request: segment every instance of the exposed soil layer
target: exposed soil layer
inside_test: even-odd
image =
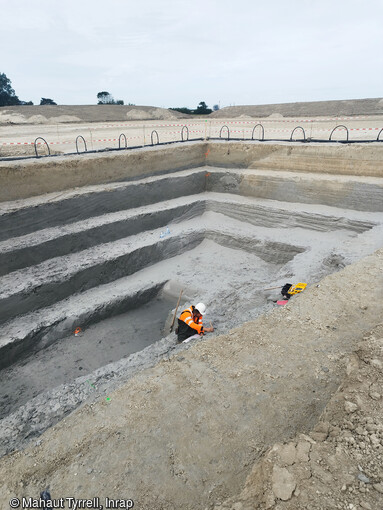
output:
[[[346,100],[320,101],[314,102],[287,103],[263,105],[242,105],[223,108],[209,115],[215,118],[235,118],[244,115],[251,117],[267,117],[271,115],[277,115],[287,117],[296,117],[301,116],[305,117],[320,116],[329,116],[333,117],[342,116],[369,115],[381,115],[383,112],[383,98],[370,98],[368,99]]]
[[[74,188],[113,183],[183,170],[207,165],[219,168],[265,170],[276,172],[283,171],[299,173],[292,178],[300,192],[309,191],[310,181],[306,184],[304,174],[313,175],[319,179],[315,183],[322,188],[317,204],[321,202],[328,191],[332,195],[329,180],[335,180],[335,188],[345,186],[344,195],[350,194],[347,186],[362,185],[365,179],[368,188],[371,178],[381,178],[383,174],[383,143],[345,145],[336,143],[324,144],[307,143],[241,142],[209,141],[209,142],[187,142],[159,148],[151,147],[120,152],[34,159],[19,161],[0,161],[0,202],[17,201],[52,193],[51,198],[64,196]],[[272,189],[278,190],[277,183],[268,182]],[[292,195],[289,200],[293,202],[296,195]],[[350,183],[343,179],[347,175]],[[260,185],[260,192],[264,191]]]
[[[102,366],[130,356],[162,338],[167,315],[174,303],[163,296],[157,296],[154,300],[116,316],[104,320],[81,331],[76,335],[72,334],[63,338],[59,342],[38,351],[32,356],[28,353],[11,366],[0,372],[0,390],[1,412],[0,419],[8,415],[39,394],[62,384],[69,383],[81,376],[86,376]],[[95,389],[90,382],[90,388]]]
[[[383,236],[383,180],[381,176],[381,147],[330,148],[218,142],[198,144],[112,156],[64,159],[50,168],[48,162],[28,163],[30,181],[17,188],[21,163],[0,167],[0,178],[25,199],[1,203],[2,238],[0,244],[1,373],[0,462],[0,504],[10,495],[33,496],[49,485],[53,496],[132,498],[140,508],[239,508],[256,503],[269,509],[299,497],[295,489],[306,477],[291,471],[278,460],[270,472],[265,452],[276,442],[288,442],[298,434],[309,433],[318,421],[331,422],[322,413],[347,372],[347,363],[363,335],[376,326],[383,310],[382,242]],[[181,288],[183,292],[180,308],[202,300],[209,307],[203,321],[214,324],[214,334],[180,346],[169,328]],[[308,282],[308,288],[282,308],[276,305],[284,282]],[[255,478],[272,476],[267,491],[254,486],[257,500],[240,493],[255,461]],[[314,450],[311,441],[286,447],[302,463]],[[371,380],[368,389],[374,402],[381,401],[381,393]],[[351,415],[364,406],[347,396]],[[380,472],[373,473],[370,482],[380,488]],[[56,193],[50,188],[62,170]],[[73,174],[80,188],[68,187]],[[325,439],[339,426],[330,424]],[[79,325],[83,329],[79,337],[72,333]],[[52,170],[47,188],[43,178]],[[311,434],[324,433],[320,424]],[[167,154],[172,164],[165,168]]]
[[[0,124],[30,124],[102,122],[134,120],[161,119],[165,120],[174,119],[190,118],[190,116],[171,110],[149,106],[102,105],[72,106],[67,105],[47,106],[36,105],[34,106],[15,106],[2,108],[0,119]],[[363,115],[383,115],[383,98],[369,98],[367,99],[343,100],[308,102],[259,105],[245,105],[229,107],[225,107],[205,117],[206,118],[234,118],[244,115],[251,117],[267,117],[273,114],[286,117],[292,117],[329,116],[333,117]]]
[[[72,106],[66,105],[43,105],[27,106],[13,106],[1,108],[0,117],[0,124],[54,124],[58,123],[101,122],[135,120],[158,119],[166,120],[183,118],[185,116],[180,113],[175,111],[157,107],[147,106],[103,105]]]
[[[373,510],[382,508],[383,498],[383,412],[382,399],[383,377],[383,358],[382,354],[383,336],[383,324],[381,323],[370,332],[365,334],[358,344],[357,349],[349,358],[346,368],[346,377],[326,407],[318,422],[309,434],[300,434],[288,442],[275,444],[254,466],[241,493],[224,502],[214,504],[214,510],[248,510],[277,508],[281,510],[327,509],[338,508]]]
[[[105,185],[68,192],[61,196],[46,196],[3,205],[4,237],[8,238],[15,233],[24,235],[4,240],[0,245],[0,256],[4,262],[1,291],[1,322],[14,321],[4,327],[0,341],[3,366],[11,362],[23,350],[44,341],[47,331],[50,343],[54,338],[54,329],[59,336],[81,318],[66,306],[58,315],[42,308],[51,307],[77,293],[82,293],[128,276],[193,248],[207,238],[221,245],[250,252],[267,262],[285,265],[295,257],[296,262],[284,270],[285,275],[312,281],[374,250],[380,245],[377,237],[382,228],[382,214],[371,210],[380,208],[380,201],[373,196],[380,194],[381,180],[370,177],[370,187],[356,178],[334,178],[327,176],[326,186],[331,189],[331,196],[323,194],[325,201],[368,211],[354,211],[320,205],[322,194],[314,195],[312,189],[319,177],[309,185],[310,177],[279,171],[279,183],[266,184],[276,173],[264,171],[207,168],[209,172],[197,169],[110,185]],[[107,301],[97,300],[103,310],[121,309],[121,297]],[[88,324],[90,315],[95,319],[93,299],[83,299],[81,310],[86,310],[88,300],[91,304],[87,315],[81,314],[82,322]],[[15,317],[21,314],[30,322],[30,333],[21,333],[20,320]],[[299,204],[269,199],[284,196],[282,189],[289,190],[286,197],[303,203]],[[267,279],[281,281],[283,275],[271,273]],[[171,227],[171,235],[162,237],[161,230]],[[207,189],[211,191],[196,195],[188,194]],[[154,284],[159,285],[165,280],[157,277]],[[173,278],[171,271],[165,271],[168,280]],[[172,200],[158,202],[161,195]],[[255,178],[262,184],[256,187]],[[204,295],[208,291],[202,283]],[[135,207],[140,202],[147,205]]]
[[[382,250],[322,280],[320,288],[312,288],[300,295],[283,309],[276,310],[225,335],[203,340],[193,346],[177,348],[172,357],[133,377],[127,384],[96,403],[84,406],[43,435],[35,444],[0,461],[1,499],[4,506],[10,496],[37,496],[41,489],[49,485],[53,497],[104,497],[132,498],[140,508],[148,509],[209,507],[233,494],[238,493],[253,464],[272,443],[291,440],[298,433],[308,433],[314,426],[345,374],[348,355],[354,351],[363,335],[382,315],[382,266],[383,254]],[[37,413],[32,419],[32,424],[41,421]]]

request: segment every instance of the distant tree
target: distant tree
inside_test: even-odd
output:
[[[98,102],[98,104],[115,104],[114,98],[113,97],[110,93],[106,91],[102,91],[97,94]]]
[[[178,108],[170,108],[170,110],[177,111],[181,113],[188,114],[192,114],[193,112],[192,110],[186,107],[182,107]]]
[[[20,101],[20,103],[18,104],[23,105],[32,105],[35,104],[31,101],[25,102],[27,101]]]
[[[20,101],[11,85],[11,82],[4,73],[0,73],[0,106],[8,106],[19,105]]]
[[[41,98],[40,105],[57,105],[57,103],[52,100],[53,99],[45,98]]]
[[[122,100],[117,100],[115,104],[120,105],[124,105],[124,101]]]
[[[196,110],[194,110],[194,113],[203,115],[211,113],[212,111],[213,110],[209,109],[204,101],[201,101],[198,106]]]
[[[216,104],[214,105],[213,106],[213,111],[218,111],[220,108],[221,107],[217,104]]]

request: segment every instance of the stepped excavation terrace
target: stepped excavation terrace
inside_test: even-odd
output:
[[[383,145],[376,143],[365,145],[313,144],[229,141],[181,142],[164,147],[152,147],[120,152],[0,162],[1,189],[0,276],[0,350],[1,454],[5,454],[23,446],[79,406],[109,394],[139,372],[194,345],[177,345],[175,333],[169,331],[180,290],[184,290],[179,309],[201,300],[207,305],[206,323],[214,322],[215,332],[197,342],[202,343],[211,338],[229,334],[233,328],[267,315],[282,312],[275,303],[279,292],[264,290],[291,282],[308,282],[307,293],[320,286],[322,279],[376,251],[383,243]],[[312,413],[304,412],[303,426],[311,425],[340,381],[336,373],[330,381],[319,380],[315,388],[318,401]],[[248,413],[262,414],[262,405],[273,405],[267,401]],[[295,425],[288,424],[285,433],[290,434]],[[299,303],[303,293],[290,301]]]

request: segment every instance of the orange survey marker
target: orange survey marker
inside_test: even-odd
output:
[[[80,327],[77,327],[74,332],[75,337],[76,336],[80,336],[79,335],[82,331]]]
[[[301,292],[306,288],[307,284],[308,283],[298,283],[294,285],[288,290],[288,294],[293,295],[294,295]]]

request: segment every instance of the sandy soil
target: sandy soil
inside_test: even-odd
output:
[[[262,105],[242,105],[227,107],[211,114],[212,117],[265,117],[270,116],[276,118],[284,116],[288,118],[300,116],[311,117],[323,116],[338,117],[345,117],[365,115],[381,115],[383,112],[383,98],[372,98],[370,99],[348,100],[318,101],[314,102],[285,103]]]
[[[327,140],[331,137],[334,141],[347,139],[347,131],[342,127],[331,133],[338,126],[347,126],[349,140],[376,140],[379,134],[382,140],[383,113],[343,117],[309,115],[305,114],[288,117],[270,115],[244,116],[225,108],[213,115],[203,118],[199,117],[165,116],[153,117],[149,120],[143,115],[121,120],[103,120],[101,123],[98,117],[90,117],[96,120],[89,120],[89,115],[83,115],[75,121],[56,118],[42,119],[39,123],[16,122],[9,123],[1,120],[7,118],[6,111],[0,112],[0,153],[0,158],[9,157],[35,156],[34,142],[39,137],[43,137],[48,144],[51,154],[60,154],[77,153],[76,138],[82,136],[78,141],[78,152],[85,151],[84,139],[88,151],[111,149],[125,146],[124,134],[127,139],[127,146],[131,147],[181,140],[183,134],[184,138],[227,138],[229,129],[229,138],[252,139],[267,139],[290,140],[292,135],[294,140],[311,139]],[[37,140],[37,153],[41,156],[48,155],[48,149],[43,140]],[[253,128],[260,123],[264,127],[264,134],[261,127]],[[184,125],[188,128],[189,133],[185,131]]]
[[[0,399],[1,403],[0,418],[6,416],[44,391],[72,381],[78,377],[90,374],[100,367],[127,357],[162,338],[165,319],[173,304],[170,300],[162,297],[149,302],[145,305],[114,317],[105,320],[100,323],[81,330],[78,336],[72,334],[63,338],[59,342],[28,356],[22,358],[8,368],[0,372]],[[150,322],[145,319],[149,314],[151,318]]]
[[[172,110],[150,106],[106,105],[42,105],[27,106],[20,106],[2,107],[0,110],[0,124],[56,124],[72,122],[122,122],[128,120],[159,120],[166,120],[183,118],[185,115]]]
[[[349,357],[356,350],[364,334],[378,324],[383,312],[382,249],[374,254],[324,279],[319,288],[315,287],[298,296],[286,306],[243,326],[227,335],[203,340],[186,348],[149,370],[136,375],[126,385],[94,404],[84,406],[44,434],[35,445],[0,460],[1,500],[4,507],[11,496],[36,496],[49,484],[53,497],[98,497],[133,498],[138,509],[208,508],[240,491],[255,461],[261,458],[266,448],[274,443],[293,439],[297,433],[307,433],[312,430],[345,374]],[[369,471],[367,458],[358,461],[373,483],[370,492],[376,491],[379,496],[367,494],[366,504],[380,496],[381,471]],[[285,508],[278,505],[287,498],[283,480],[282,489],[276,489],[270,508]],[[339,489],[340,509],[353,500],[343,490]],[[346,399],[361,407],[364,400],[349,392]],[[380,406],[380,392],[373,387],[373,406]],[[310,508],[327,508],[318,496]],[[363,432],[353,440],[365,443],[361,451],[368,450]],[[366,350],[365,359],[375,359],[376,352]],[[336,415],[329,419],[338,427]],[[284,480],[289,477],[276,469]],[[335,488],[340,484],[332,478]],[[379,370],[379,360],[373,364]],[[376,345],[380,353],[380,339]]]
[[[25,340],[28,357],[20,360],[1,374],[2,417],[10,415],[1,425],[8,434],[0,433],[0,452],[20,447],[31,434],[36,435],[54,423],[71,409],[97,395],[84,380],[85,373],[104,390],[112,391],[121,375],[126,379],[129,369],[128,354],[145,348],[145,365],[155,363],[159,355],[174,348],[174,337],[166,338],[159,347],[151,344],[161,338],[162,328],[159,317],[165,317],[176,301],[181,288],[190,289],[185,293],[208,303],[207,321],[213,320],[217,334],[226,333],[234,326],[253,319],[264,312],[275,308],[278,291],[264,292],[264,287],[283,284],[289,280],[306,281],[313,285],[326,275],[335,271],[373,251],[381,245],[378,239],[382,231],[382,214],[339,209],[331,207],[259,200],[228,194],[206,193],[188,197],[179,197],[169,202],[129,210],[129,214],[117,213],[117,219],[138,218],[135,237],[106,239],[105,233],[97,237],[98,241],[112,241],[60,257],[40,247],[48,259],[38,265],[15,271],[2,278],[2,297],[6,291],[13,294],[18,287],[24,289],[23,299],[16,295],[16,303],[26,302],[28,298],[39,301],[33,306],[41,306],[42,301],[52,303],[51,288],[43,295],[43,287],[57,277],[57,283],[71,293],[75,284],[79,285],[81,278],[89,285],[89,273],[79,276],[79,268],[90,269],[98,261],[95,283],[100,286],[29,315],[33,346]],[[80,340],[62,333],[60,328],[55,337],[51,328],[45,337],[42,322],[47,321],[45,327],[61,325],[72,331],[78,325],[84,326],[89,319],[80,320],[77,310],[89,308],[92,322],[99,321],[97,312],[107,305],[115,314],[122,310],[118,301],[119,289],[146,288],[170,279],[180,282],[171,302],[161,302],[161,306],[150,305],[115,319],[103,321],[86,331]],[[153,264],[153,252],[140,251],[137,273],[127,277],[125,262],[122,266],[121,280],[110,283],[106,281],[105,256],[117,279],[115,259],[128,248],[128,255],[148,243],[162,244],[166,259]],[[185,204],[205,199],[209,209],[202,214],[200,208],[186,210],[169,223],[169,234],[161,240],[162,225],[144,233],[141,213],[145,210],[154,227],[154,212],[172,206]],[[199,235],[207,236],[198,246],[170,258],[171,244],[175,238],[182,250]],[[5,341],[18,335],[22,327],[18,318],[3,327],[1,339]],[[65,235],[65,227],[37,231],[39,243],[50,236]],[[34,233],[14,240],[32,248]],[[90,220],[71,225],[67,229],[75,228],[83,233]],[[29,418],[38,413],[40,421],[30,428]],[[72,399],[68,384],[75,388],[76,400]],[[44,335],[38,343],[37,334],[39,327]],[[123,371],[120,359],[124,358],[126,365]],[[229,309],[231,313],[221,313],[222,308]],[[23,323],[26,328],[28,316],[24,316]],[[133,259],[129,255],[129,266],[133,266]],[[224,181],[228,177],[225,171],[221,176]],[[150,322],[145,322],[145,315],[150,315]],[[58,250],[59,240],[56,236],[55,245]],[[55,295],[64,290],[56,288]],[[96,303],[95,295],[102,300]],[[109,327],[114,322],[118,328]],[[43,346],[53,343],[48,349]]]
[[[382,403],[383,375],[383,358],[382,353],[383,337],[383,323],[382,322],[362,337],[354,354],[350,356],[346,369],[346,376],[340,387],[331,399],[313,430],[308,435],[300,434],[288,442],[275,444],[253,468],[241,493],[222,503],[216,503],[213,510],[248,510],[277,508],[281,510],[318,509],[349,509],[380,510],[383,506],[383,412]]]
[[[103,505],[106,497],[135,500],[135,508],[148,509],[314,510],[336,508],[343,510],[380,510],[383,506],[383,352],[383,275],[383,249],[343,269],[343,258],[328,258],[329,267],[317,267],[315,284],[281,308],[275,308],[273,294],[259,296],[259,291],[274,270],[279,279],[298,276],[300,266],[309,275],[300,255],[281,269],[267,267],[268,261],[257,262],[260,272],[255,286],[252,276],[255,257],[244,253],[242,258],[212,250],[206,262],[201,254],[191,253],[189,273],[182,266],[174,268],[193,286],[196,263],[202,265],[207,290],[212,278],[221,280],[205,294],[211,304],[208,319],[218,325],[216,334],[186,345],[177,345],[173,334],[124,359],[95,370],[89,384],[88,373],[74,382],[69,381],[80,367],[71,336],[67,338],[74,364],[59,390],[38,394],[39,405],[20,408],[17,420],[2,423],[1,438],[6,438],[5,448],[11,451],[16,444],[20,449],[0,459],[0,508],[8,509],[10,497],[36,497],[48,486],[53,497],[99,498]],[[51,124],[0,127],[1,155],[27,155],[36,136],[46,136],[59,153],[74,150],[74,138],[88,130],[91,149],[117,145],[120,129],[126,130],[130,145],[147,143],[153,129],[158,130],[161,141],[178,139],[184,120],[115,122],[70,124],[53,119]],[[21,394],[27,385],[30,396],[43,391],[38,372],[46,370],[55,381],[55,365],[46,351],[34,359],[34,374],[24,370],[21,363],[5,375],[9,389]],[[270,136],[288,138],[297,123],[305,122],[306,135],[327,138],[340,119],[281,118],[276,114],[265,121]],[[231,136],[251,136],[255,118],[197,120],[188,127],[198,136],[218,136],[223,123],[230,125]],[[381,129],[383,116],[347,119],[350,136],[372,139]],[[108,356],[108,349],[121,356],[120,339],[126,323],[116,324],[113,350],[104,337],[101,365]],[[359,247],[359,256],[380,244],[381,228],[363,234],[366,243]],[[326,240],[341,241],[352,263],[354,235],[336,231]],[[98,338],[90,327],[79,355],[84,356]],[[1,395],[8,411],[19,405],[8,390]],[[229,261],[242,276],[232,281],[224,268]],[[53,420],[49,413],[62,412],[64,419],[38,436]],[[246,324],[231,330],[242,313]],[[286,239],[299,232],[279,229]],[[135,324],[129,317],[131,331],[134,339]],[[213,259],[216,272],[208,271]],[[339,272],[318,280],[338,268]],[[227,187],[233,185],[228,175]],[[256,314],[266,312],[253,321]],[[318,233],[317,248],[321,243]]]

